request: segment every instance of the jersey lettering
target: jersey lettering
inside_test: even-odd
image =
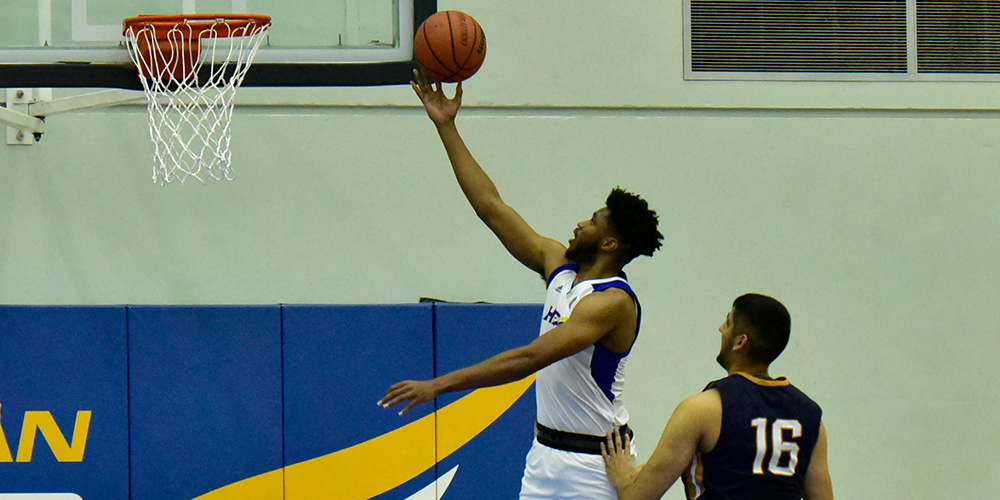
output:
[[[775,419],[771,429],[772,444],[771,451],[771,459],[768,466],[768,471],[775,475],[786,476],[794,476],[798,461],[799,445],[792,441],[785,441],[785,430],[790,431],[790,438],[799,438],[802,434],[802,426],[798,420],[788,419]],[[752,469],[753,473],[759,475],[763,474],[763,463],[768,452],[767,427],[767,418],[756,418],[751,421],[751,426],[756,429],[756,441],[757,451]],[[785,466],[780,465],[786,452],[788,456],[788,460]]]
[[[766,428],[767,418],[757,418],[751,421],[751,426],[756,428],[756,441],[757,451],[753,466],[753,473],[758,475],[763,474],[763,463],[767,449]]]
[[[556,325],[560,324],[561,315],[554,307],[550,306],[549,310],[543,319],[551,324]]]

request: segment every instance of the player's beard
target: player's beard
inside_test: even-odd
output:
[[[726,356],[727,352],[723,351],[717,355],[716,360],[720,366],[724,369],[728,371],[729,369],[729,361]]]
[[[586,265],[594,261],[596,257],[599,245],[599,242],[581,243],[579,243],[571,248],[567,248],[565,255],[568,260],[582,265]]]

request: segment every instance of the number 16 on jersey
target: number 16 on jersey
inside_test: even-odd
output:
[[[770,427],[771,439],[771,458],[768,465],[768,471],[776,475],[787,476],[794,476],[798,460],[799,446],[795,442],[785,441],[785,431],[790,431],[790,438],[799,438],[802,434],[802,426],[798,420],[784,419],[776,419]],[[756,429],[756,445],[757,451],[753,466],[753,474],[764,474],[763,464],[768,451],[768,420],[764,418],[756,418],[751,421],[751,426]],[[788,456],[787,465],[781,467],[782,458],[787,452]]]

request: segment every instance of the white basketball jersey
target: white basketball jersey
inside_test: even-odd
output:
[[[544,426],[561,431],[601,436],[629,421],[629,416],[621,396],[624,388],[624,370],[628,353],[613,353],[597,343],[576,354],[558,361],[537,372],[536,385],[537,420]],[[611,288],[621,288],[632,296],[638,310],[639,304],[627,281],[620,277],[583,281],[573,286],[579,267],[575,262],[555,269],[549,279],[540,330],[540,336],[567,321],[579,300],[591,293]]]

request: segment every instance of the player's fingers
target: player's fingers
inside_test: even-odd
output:
[[[413,70],[417,84],[422,91],[425,90],[427,82],[427,78],[421,69],[418,68]]]
[[[404,401],[408,401],[413,398],[413,393],[409,390],[400,390],[388,398],[387,402],[388,406],[395,406]]]
[[[603,458],[606,463],[609,462],[610,458],[607,448],[604,442],[601,442],[601,451]]]
[[[452,100],[460,104],[461,102],[462,97],[463,93],[462,83],[461,81],[457,83],[456,89],[455,96]]]
[[[387,391],[383,397],[379,400],[378,404],[380,404],[380,405],[385,403],[389,400],[397,393],[397,390],[394,385],[387,390]]]
[[[386,408],[398,405],[399,404],[410,401],[414,398],[409,394],[401,394],[394,397],[390,400],[383,406]]]
[[[382,399],[379,403],[384,407],[392,406],[401,402],[401,399],[405,399],[405,395],[407,391],[402,388],[391,388]]]
[[[421,72],[418,82],[418,87],[421,92],[422,99],[426,101],[434,92],[432,83],[430,79],[425,74]]]
[[[631,448],[630,444],[631,442],[631,438],[630,434],[626,433],[625,434],[624,439],[623,452],[628,454],[629,453],[630,453]]]
[[[407,413],[411,408],[417,404],[416,400],[411,399],[408,403],[399,413],[400,417],[401,416]]]
[[[614,444],[614,448],[617,454],[622,449],[621,444],[621,437],[620,432],[618,427],[616,426],[613,431]]]

